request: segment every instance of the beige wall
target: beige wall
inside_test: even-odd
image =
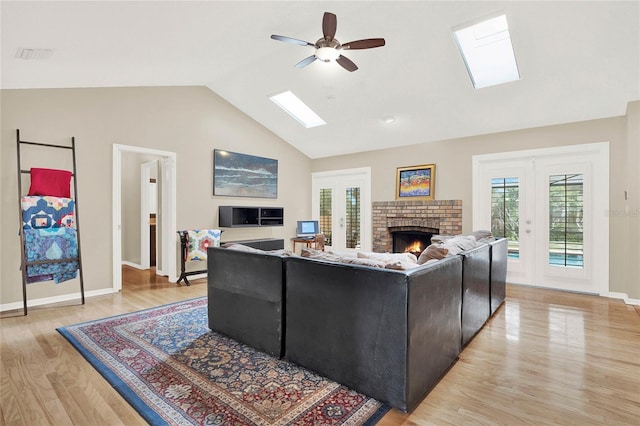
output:
[[[623,244],[626,252],[624,259],[626,263],[620,266],[626,271],[626,283],[629,294],[635,294],[634,298],[640,298],[640,243],[640,125],[640,102],[630,103],[627,111],[626,122],[628,146],[625,169],[627,178],[626,184],[624,188],[627,192],[627,199],[622,210],[615,218],[617,226],[626,239]]]
[[[205,87],[167,87],[163,88],[114,88],[78,89],[1,90],[1,159],[0,214],[5,220],[0,223],[0,305],[21,301],[20,251],[17,233],[19,224],[16,167],[15,129],[21,129],[22,139],[61,144],[68,143],[71,136],[76,136],[78,177],[85,289],[89,292],[112,288],[112,144],[122,144],[173,152],[177,153],[177,228],[181,229],[218,227],[218,205],[242,205],[281,206],[285,208],[285,226],[279,227],[229,229],[224,232],[223,240],[275,237],[289,239],[295,232],[295,220],[310,216],[310,160]],[[212,196],[212,157],[214,147],[279,160],[278,199],[241,198]],[[35,299],[78,292],[77,279],[56,286],[51,282],[35,283],[28,286],[28,299]],[[45,153],[40,160],[48,160]]]
[[[610,291],[628,294],[630,298],[640,299],[640,286],[638,282],[638,252],[637,243],[640,239],[638,232],[639,214],[633,214],[631,203],[635,202],[636,212],[640,187],[637,171],[632,176],[627,170],[637,170],[639,157],[638,148],[640,141],[638,126],[640,119],[640,102],[631,103],[627,116],[515,131],[429,143],[313,160],[312,172],[369,166],[372,170],[372,201],[385,201],[394,200],[396,167],[436,163],[435,199],[463,199],[463,232],[472,231],[472,155],[608,141],[610,145],[611,178],[610,183],[610,211],[615,212],[632,211],[612,216],[610,223]],[[635,199],[626,207],[624,199],[624,191],[627,187]],[[636,230],[631,240],[624,243],[629,227]],[[630,262],[634,264],[635,274],[629,267]]]
[[[310,172],[369,166],[372,170],[372,201],[394,200],[396,167],[436,163],[436,199],[463,199],[463,231],[471,231],[471,159],[472,155],[595,142],[609,141],[611,150],[610,244],[611,250],[610,289],[640,299],[638,242],[640,238],[640,176],[637,169],[640,162],[640,101],[630,104],[626,116],[445,141],[315,160],[309,159],[206,88],[200,87],[171,87],[167,88],[112,88],[90,89],[0,90],[1,123],[0,248],[0,305],[21,301],[20,253],[18,236],[15,129],[20,127],[23,139],[64,144],[74,135],[78,148],[79,201],[81,211],[85,285],[87,291],[107,289],[112,286],[111,203],[112,144],[122,144],[177,152],[177,229],[217,227],[217,206],[222,205],[284,206],[285,210],[285,227],[226,229],[222,240],[275,237],[288,239],[294,234],[295,221],[310,216]],[[212,152],[216,148],[279,159],[279,194],[277,200],[212,196]],[[66,284],[36,283],[28,287],[29,299],[78,292],[76,280]],[[32,166],[51,166],[50,160],[63,165],[66,159],[35,153]],[[624,201],[625,189],[629,199]]]

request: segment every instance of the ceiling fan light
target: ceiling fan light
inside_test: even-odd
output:
[[[321,47],[316,50],[315,56],[322,61],[325,62],[335,61],[340,55],[340,52],[336,49],[332,47]]]

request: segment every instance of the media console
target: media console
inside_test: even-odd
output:
[[[284,220],[284,212],[282,207],[258,207],[236,206],[219,206],[219,227],[248,227],[271,226],[283,226]]]

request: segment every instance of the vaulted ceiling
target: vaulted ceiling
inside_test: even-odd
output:
[[[628,101],[640,100],[640,1],[575,2],[531,1],[490,2],[474,1],[344,1],[336,2],[278,1],[176,1],[114,2],[74,1],[14,2],[1,1],[1,85],[2,89],[204,85],[311,158],[329,156],[489,133],[624,115]],[[521,80],[475,91],[452,35],[452,28],[498,12],[506,13]],[[343,42],[365,38],[385,37],[386,47],[345,52],[360,69],[349,73],[334,63],[315,62],[300,70],[293,65],[313,53],[313,48],[270,40],[272,33],[314,42],[321,36],[321,21],[325,10],[337,14],[337,39]],[[268,95],[290,89],[329,124],[307,130],[269,101]],[[54,48],[49,59],[27,60],[15,58],[18,48]]]

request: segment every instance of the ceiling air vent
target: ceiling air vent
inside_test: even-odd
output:
[[[51,55],[55,49],[45,48],[18,48],[15,56],[17,59],[30,60],[39,60],[48,59]]]

